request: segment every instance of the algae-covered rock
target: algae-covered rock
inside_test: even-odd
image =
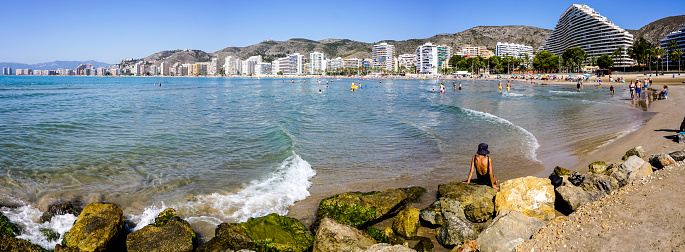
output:
[[[432,226],[442,226],[446,217],[451,216],[456,216],[466,220],[466,217],[463,208],[459,202],[453,199],[443,197],[438,200],[434,202],[428,207],[420,211],[420,219],[428,223]]]
[[[433,250],[434,246],[430,238],[418,236],[416,236],[406,240],[406,245],[410,248],[418,252],[430,252]]]
[[[340,224],[328,218],[324,218],[316,231],[316,236],[312,251],[315,252],[325,252],[352,251],[355,249],[367,249],[376,243],[373,237],[363,232],[348,225]]]
[[[575,172],[568,169],[558,166],[557,165],[554,169],[552,174],[551,175],[561,176],[573,174]]]
[[[75,216],[77,216],[81,213],[82,209],[78,207],[71,202],[68,202],[60,204],[49,205],[47,211],[41,216],[40,220],[41,222],[45,222],[50,221],[52,217],[56,215],[71,214]]]
[[[20,233],[19,229],[14,223],[10,222],[8,218],[1,213],[0,214],[0,235],[5,235],[10,237],[14,237]]]
[[[293,252],[302,251],[306,251],[314,244],[314,238],[309,230],[301,223],[296,219],[288,217],[280,216],[276,214],[271,214],[266,216],[255,218],[251,218],[246,222],[241,224],[247,235],[251,238],[254,243],[254,249],[260,251],[289,251]]]
[[[380,244],[376,244],[365,250],[355,250],[355,252],[416,252],[415,250],[402,245],[393,245],[381,243]]]
[[[55,247],[54,252],[80,252],[80,250],[76,248],[72,248],[64,246],[60,244],[56,244]]]
[[[47,250],[38,245],[32,244],[29,241],[2,234],[0,234],[0,251],[7,252],[47,252]]]
[[[393,222],[392,227],[393,231],[401,236],[408,238],[416,236],[419,228],[421,226],[419,220],[420,210],[416,208],[412,207],[408,207],[398,213]]]
[[[126,243],[128,252],[134,252],[138,251],[145,252],[180,251],[178,252],[189,251],[193,251],[196,243],[196,236],[188,222],[178,217],[174,209],[168,208],[160,213],[153,223],[133,232],[127,236]]]
[[[588,167],[590,172],[592,173],[599,174],[603,174],[606,172],[608,165],[603,161],[598,161],[591,163]]]
[[[497,190],[489,186],[473,184],[466,184],[457,181],[439,185],[438,188],[438,198],[443,197],[452,199],[458,201],[463,208],[466,218],[471,221],[477,223],[484,222],[492,218],[495,212],[494,201]]]
[[[215,230],[215,237],[197,249],[198,252],[213,252],[238,250],[247,249],[254,249],[254,243],[240,223],[221,223]]]
[[[642,147],[643,146],[637,146],[627,151],[622,158],[622,160],[626,160],[630,157],[635,155],[642,159],[645,158],[646,155]]]
[[[46,240],[50,242],[58,240],[60,238],[60,234],[55,231],[52,229],[44,228],[39,229],[39,230],[46,238]]]
[[[554,188],[551,184],[550,180],[546,178],[539,178],[528,176],[514,179],[503,182],[500,186],[500,190],[497,194],[495,201],[496,211],[500,213],[505,210],[512,210],[517,211],[532,217],[536,217],[545,220],[549,220],[555,216],[554,207],[555,197]]]
[[[321,201],[317,211],[317,223],[324,218],[327,217],[332,219],[339,223],[352,226],[356,228],[362,228],[373,222],[381,219],[401,209],[406,203],[416,201],[426,190],[419,187],[411,187],[413,188],[391,189],[383,191],[376,191],[364,193],[358,192],[349,192],[333,196],[325,199]]]
[[[77,219],[70,231],[64,234],[63,244],[68,247],[77,248],[83,251],[121,251],[125,250],[125,224],[121,209],[114,204],[95,202],[85,207]]]

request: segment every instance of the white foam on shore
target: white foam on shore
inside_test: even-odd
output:
[[[274,213],[281,215],[287,215],[289,207],[297,201],[304,199],[310,195],[308,190],[311,185],[310,179],[316,174],[311,165],[294,152],[293,155],[284,160],[276,170],[268,177],[264,179],[252,181],[241,190],[235,193],[226,194],[218,193],[196,196],[191,200],[169,206],[177,210],[189,223],[204,222],[218,225],[223,222],[242,222],[251,217],[259,217]],[[159,212],[163,211],[167,207],[163,206],[148,206],[141,215],[130,217],[131,221],[137,224],[134,231],[152,223]]]
[[[484,112],[472,110],[471,109],[461,108],[468,113],[477,116],[484,118],[493,120],[497,122],[509,125],[517,129],[525,135],[525,137],[523,145],[528,147],[527,157],[535,161],[540,162],[536,157],[536,150],[540,147],[539,143],[534,135],[522,127],[518,126],[503,118]]]
[[[572,91],[564,91],[552,90],[547,91],[551,93],[568,94],[574,94],[574,95],[578,94],[582,94],[582,92]]]
[[[503,96],[517,97],[524,96],[523,94],[515,93],[509,93],[503,92],[502,95]]]
[[[26,205],[21,207],[13,209],[3,208],[2,211],[5,216],[13,223],[20,227],[22,233],[16,237],[27,240],[49,250],[54,249],[55,245],[62,242],[64,233],[70,230],[77,217],[71,214],[57,215],[53,216],[51,220],[40,224],[40,218],[44,212],[30,205]],[[59,239],[52,241],[48,241],[48,239],[40,230],[42,229],[50,229],[59,234]]]

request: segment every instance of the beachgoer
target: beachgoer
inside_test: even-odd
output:
[[[578,83],[577,81],[577,90],[579,93],[582,84],[581,84],[580,80]]]
[[[664,89],[658,94],[658,99],[667,99],[668,92],[668,88],[667,85],[664,85]]]
[[[685,117],[683,121],[681,124],[680,128],[680,132],[685,132]]]
[[[614,87],[612,84],[610,87],[610,94],[613,95],[614,95],[615,89],[614,91]]]
[[[511,86],[510,82],[508,80],[506,85],[507,89],[507,93],[509,93]]]
[[[630,89],[631,99],[634,99],[635,91],[635,83],[634,85],[632,79],[631,82],[629,86]]]
[[[641,91],[641,87],[638,83],[638,85],[636,85],[636,89],[635,91],[637,99],[640,99]]]
[[[479,184],[492,186],[495,189],[499,189],[492,168],[492,164],[491,157],[487,156],[490,152],[486,143],[482,143],[478,145],[478,149],[477,154],[473,156],[470,170],[468,178],[465,184],[470,184],[471,180],[474,169],[476,170],[477,179],[477,183]]]
[[[502,89],[502,84],[500,79],[499,84],[499,90],[501,93]]]
[[[462,85],[463,84],[459,83],[459,90],[462,90]]]

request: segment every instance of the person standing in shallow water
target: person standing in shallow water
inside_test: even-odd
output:
[[[492,164],[491,157],[487,156],[490,152],[486,143],[482,143],[478,145],[478,149],[477,154],[473,156],[470,170],[468,178],[465,184],[470,184],[471,180],[475,167],[477,178],[477,183],[479,184],[492,186],[495,189],[499,189],[499,188],[492,169]]]

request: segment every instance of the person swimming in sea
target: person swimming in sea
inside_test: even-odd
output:
[[[490,152],[486,143],[482,143],[478,145],[478,149],[476,155],[473,156],[469,173],[468,178],[465,184],[470,184],[474,169],[476,170],[477,179],[477,183],[483,185],[487,185],[491,186],[495,189],[499,189],[498,184],[494,176],[492,168],[492,162],[491,157],[487,156]]]
[[[502,89],[502,84],[500,79],[498,86],[499,84],[499,90],[501,93]]]

